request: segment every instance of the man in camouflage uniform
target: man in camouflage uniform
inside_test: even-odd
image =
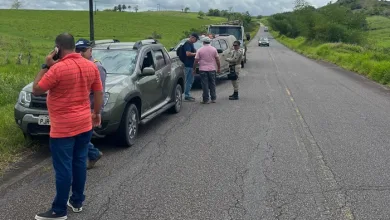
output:
[[[105,90],[106,72],[105,68],[101,65],[101,62],[92,58],[92,43],[89,41],[85,39],[81,38],[76,43],[76,52],[79,53],[85,58],[95,63],[99,71],[101,80],[102,81],[103,91],[104,92]],[[90,142],[88,148],[88,154],[87,169],[91,169],[95,164],[103,155],[103,153],[98,149]],[[93,108],[93,96],[92,94],[90,98],[91,104],[91,108]]]
[[[235,65],[235,71],[238,77],[241,70],[241,63],[243,56],[243,52],[240,48],[240,43],[239,41],[235,41],[233,44],[233,50],[230,51],[229,54],[230,57],[226,58],[226,62],[227,60],[229,63],[229,65]],[[233,95],[229,96],[229,99],[232,100],[237,100],[239,99],[238,95],[239,83],[239,78],[236,79],[238,80],[232,80],[232,84],[234,89],[234,91]]]

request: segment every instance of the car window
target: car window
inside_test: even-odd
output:
[[[166,65],[166,63],[162,50],[154,50],[155,57],[156,63],[156,70],[158,70],[162,68]]]
[[[225,40],[220,40],[221,49],[224,51],[228,49],[228,48],[227,44]]]
[[[106,70],[107,74],[132,74],[134,71],[137,62],[138,56],[138,52],[134,50],[114,50],[98,49],[94,49],[92,53],[93,58],[100,61],[102,65]]]
[[[141,72],[145,67],[151,67],[156,68],[155,66],[153,57],[151,51],[150,51],[146,53],[144,57],[143,63],[141,68]]]
[[[222,49],[220,44],[219,40],[216,40],[212,42],[212,46],[216,48],[217,49]]]
[[[188,39],[189,38],[187,38],[182,40],[174,47],[174,51],[175,51],[177,50],[179,46],[183,45]],[[198,41],[194,43],[194,48],[197,50],[203,46],[202,42],[199,40]]]

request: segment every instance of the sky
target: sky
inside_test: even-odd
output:
[[[228,9],[232,6],[233,11],[240,12],[248,11],[252,15],[269,15],[285,11],[290,11],[294,6],[294,0],[199,0],[193,1],[185,0],[187,1],[179,0],[134,0],[96,0],[96,5],[99,10],[102,10],[108,8],[113,8],[114,5],[122,4],[134,6],[138,4],[139,11],[156,10],[159,3],[162,10],[181,10],[182,7],[189,7],[191,11],[195,11],[197,12],[201,10],[206,12],[211,8],[217,8],[221,10]],[[63,10],[88,10],[89,6],[88,0],[19,0],[22,4],[22,9],[41,9],[54,10],[58,9]],[[320,7],[327,4],[330,0],[306,0],[309,2],[315,7]],[[14,0],[0,0],[0,8],[6,9],[11,7]]]

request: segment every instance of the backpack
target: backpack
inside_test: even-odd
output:
[[[186,42],[182,45],[180,45],[176,51],[176,54],[183,63],[185,62],[186,58],[186,54],[184,50],[184,45],[188,42]]]

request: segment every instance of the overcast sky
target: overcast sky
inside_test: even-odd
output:
[[[206,11],[210,8],[217,8],[221,10],[232,7],[234,11],[243,12],[248,11],[253,15],[268,15],[284,11],[292,10],[294,0],[196,0],[192,1],[186,0],[187,1],[175,0],[96,0],[97,9],[101,10],[107,8],[113,8],[114,5],[122,4],[134,6],[138,5],[140,11],[149,10],[156,10],[159,3],[161,8],[161,9],[170,10],[180,10],[182,6],[189,7],[191,11],[197,11],[201,10]],[[21,8],[28,9],[48,9],[53,10],[57,9],[66,10],[88,10],[88,0],[19,0],[22,4]],[[329,0],[308,0],[313,6],[317,7],[322,6],[329,2]],[[0,0],[0,8],[10,8],[14,0]]]

